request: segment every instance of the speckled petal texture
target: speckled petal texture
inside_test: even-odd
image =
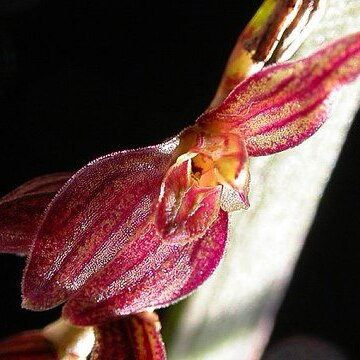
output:
[[[352,81],[360,72],[360,33],[355,33],[331,43],[307,58],[297,61],[272,66],[251,76],[236,87],[218,108],[205,114],[198,119],[198,124],[202,127],[215,131],[236,133],[244,138],[249,156],[255,156],[271,154],[296,146],[309,137],[321,126],[328,116],[332,92],[340,86]]]
[[[23,306],[30,309],[41,310],[53,307],[61,303],[85,284],[92,275],[102,270],[118,253],[123,254],[124,249],[131,248],[133,240],[139,238],[139,233],[145,229],[152,218],[162,179],[174,161],[175,151],[179,141],[175,138],[165,143],[151,147],[114,153],[95,160],[77,172],[61,190],[50,204],[36,238],[23,278]]]
[[[165,244],[157,234],[154,225],[142,233],[129,247],[118,253],[117,257],[105,268],[90,280],[88,284],[71,298],[64,306],[63,316],[75,324],[82,325],[92,325],[119,316],[141,311],[148,307],[163,307],[189,294],[204,282],[213,272],[223,256],[227,238],[228,216],[224,211],[220,210],[218,217],[202,238],[183,246]]]
[[[29,253],[35,234],[41,222],[44,211],[58,190],[62,187],[72,174],[70,173],[55,173],[38,177],[25,183],[0,199],[0,252],[5,253],[11,253],[25,255]]]
[[[238,208],[229,204],[229,197],[221,186],[238,190],[236,197],[247,205],[247,198],[249,179],[246,155],[257,156],[275,153],[297,145],[312,135],[326,119],[334,90],[354,79],[360,72],[360,33],[355,33],[329,44],[308,58],[285,64],[275,65],[255,74],[237,86],[218,108],[206,112],[198,119],[194,128],[160,145],[140,149],[117,152],[95,160],[76,173],[61,189],[49,205],[36,234],[23,279],[23,306],[28,309],[43,310],[56,306],[68,300],[63,309],[63,316],[78,325],[95,325],[122,316],[143,311],[147,308],[166,306],[188,295],[205,281],[216,268],[223,255],[227,239],[228,217],[224,209]],[[188,154],[193,135],[191,131],[203,134],[203,140],[196,151],[187,158],[179,155]],[[23,189],[9,195],[11,202],[24,194]]]
[[[106,323],[95,328],[96,342],[91,356],[91,360],[166,360],[165,348],[158,329],[159,321],[153,322],[150,317],[144,317],[137,314],[122,318],[116,321]]]

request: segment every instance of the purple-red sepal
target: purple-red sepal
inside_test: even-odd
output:
[[[63,172],[65,173],[55,173],[37,177],[25,183],[0,199],[0,253],[11,253],[21,255],[27,255],[30,251],[31,246],[36,232],[41,223],[43,217],[43,213],[58,190],[62,187],[72,174]]]

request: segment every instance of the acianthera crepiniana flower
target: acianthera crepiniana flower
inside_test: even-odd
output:
[[[72,326],[61,319],[47,326],[43,329],[26,331],[9,337],[0,341],[0,359],[5,360],[81,360],[89,359],[88,355],[91,350],[91,360],[123,360],[127,359],[148,360],[161,360],[166,359],[165,348],[159,332],[160,323],[156,313],[146,311],[121,318],[98,325],[94,329]]]
[[[360,33],[354,33],[329,44],[310,56],[301,60],[270,66],[246,79],[234,88],[221,104],[200,115],[195,124],[162,144],[139,149],[116,152],[96,159],[67,179],[70,174],[55,174],[46,178],[43,192],[40,185],[42,177],[4,197],[1,204],[2,251],[27,252],[31,243],[20,240],[25,246],[10,246],[17,233],[13,229],[15,210],[20,207],[31,207],[29,201],[39,202],[39,209],[47,208],[43,215],[37,211],[35,233],[23,279],[23,307],[35,310],[45,310],[64,303],[63,317],[78,325],[92,325],[113,320],[124,315],[141,312],[150,307],[164,307],[188,295],[206,280],[216,268],[223,255],[228,235],[228,212],[248,207],[249,177],[248,157],[272,154],[296,146],[316,132],[326,119],[336,90],[341,86],[353,80],[360,72]],[[39,194],[43,194],[43,203],[39,199]]]

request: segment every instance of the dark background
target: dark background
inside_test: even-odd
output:
[[[72,1],[70,6],[65,1],[16,0],[1,0],[0,5],[0,148],[1,171],[0,196],[35,176],[58,171],[74,171],[95,157],[117,150],[154,144],[178,132],[184,127],[191,124],[210,102],[229,54],[239,33],[260,3],[255,1],[245,9],[243,2],[199,1],[167,1],[166,4],[142,1]],[[359,183],[357,174],[360,156],[358,121],[355,121],[335,171],[322,200],[316,220],[307,240],[288,293],[279,314],[270,345],[294,334],[319,337],[337,346],[352,359],[360,359],[359,338],[359,283],[357,275],[359,228]],[[0,332],[2,337],[24,329],[41,327],[59,315],[58,309],[41,314],[20,310],[20,281],[25,259],[10,255],[2,255],[0,262]]]

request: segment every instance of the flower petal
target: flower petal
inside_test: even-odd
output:
[[[0,252],[5,253],[11,253],[27,255],[29,253],[35,233],[40,225],[43,214],[46,208],[58,190],[62,187],[72,174],[70,173],[56,173],[38,177],[25,183],[0,199]]]
[[[33,249],[29,257],[23,280],[23,306],[30,309],[41,310],[53,307],[63,302],[69,296],[83,286],[93,274],[99,271],[125,247],[143,229],[153,216],[154,206],[159,196],[160,186],[165,173],[177,157],[175,151],[179,140],[175,138],[167,142],[156,146],[139,149],[117,152],[93,161],[76,173],[68,183],[64,186],[51,203],[45,214],[44,220],[36,237]]]
[[[162,360],[166,359],[165,348],[159,330],[160,323],[157,316],[153,313],[141,313],[121,318],[116,321],[106,323],[95,328],[96,342],[90,360],[122,360],[126,359],[141,360]]]
[[[62,185],[70,178],[73,173],[69,172],[58,172],[39,176],[33,179],[26,182],[4,196],[0,199],[0,203],[8,201],[15,200],[21,198],[26,195],[34,195],[41,194],[49,192],[57,192]]]
[[[154,225],[145,231],[127,247],[122,249],[114,260],[93,278],[77,293],[66,303],[63,309],[63,316],[75,324],[82,325],[92,325],[116,318],[120,316],[142,311],[149,307],[164,307],[188,295],[205,281],[213,272],[218,265],[223,255],[227,238],[228,217],[226,212],[220,210],[218,217],[202,238],[182,246],[165,244],[157,233]]]
[[[220,202],[221,186],[212,187],[199,187],[192,178],[191,171],[191,159],[178,163],[174,164],[169,170],[162,184],[162,189],[157,208],[155,222],[157,230],[166,242],[176,244],[185,244],[195,240],[202,236],[216,218],[220,208]]]
[[[202,115],[198,120],[198,125],[208,130],[222,132],[234,132],[243,137],[250,157],[275,153],[295,146],[309,137],[322,125],[328,115],[332,92],[341,86],[351,81],[360,74],[360,33],[354,33],[331,43],[307,58],[301,60],[269,67],[245,80],[235,88],[219,107]]]
[[[291,57],[321,17],[323,7],[325,6],[322,1],[302,1],[296,0],[288,1],[264,0],[254,16],[243,30],[240,35],[229,58],[218,89],[216,95],[211,104],[211,107],[217,106],[230,92],[237,85],[243,80],[273,62],[285,61]]]
[[[58,358],[57,352],[54,346],[48,341],[45,338],[40,330],[32,330],[17,334],[5,339],[0,340],[0,359],[5,360],[57,360]]]

